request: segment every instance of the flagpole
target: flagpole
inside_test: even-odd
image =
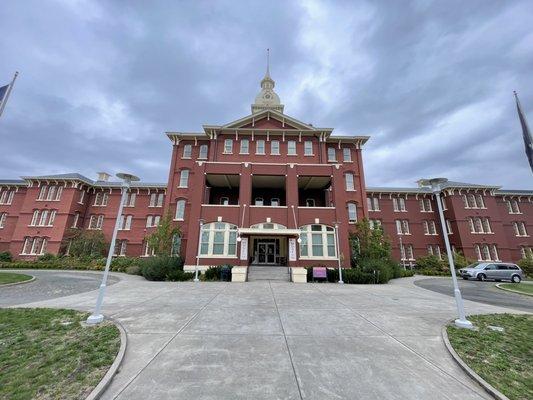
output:
[[[0,105],[0,117],[1,117],[4,110],[4,108],[10,95],[12,89],[14,85],[16,79],[19,73],[16,71],[7,91],[6,95]]]

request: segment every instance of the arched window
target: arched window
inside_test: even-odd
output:
[[[206,144],[202,145],[201,144],[199,151],[199,159],[207,159],[208,153],[208,145],[204,145]]]
[[[354,223],[357,222],[357,212],[356,205],[357,204],[349,202],[351,203],[348,203],[348,213],[349,221],[350,223]]]
[[[182,169],[180,173],[180,178],[179,187],[182,188],[186,188],[188,187],[189,175],[189,170],[187,169]]]
[[[346,173],[345,176],[346,190],[349,191],[353,191],[355,190],[354,181],[354,177],[353,173]]]
[[[334,228],[324,225],[314,224],[312,225],[307,225],[300,228],[300,237],[301,241],[300,246],[300,258],[318,258],[323,259],[332,258],[336,258],[335,232]]]
[[[181,250],[181,245],[182,239],[180,235],[178,234],[173,235],[171,251],[171,256],[180,256]]]
[[[209,223],[202,226],[200,249],[200,255],[207,257],[236,257],[236,252],[237,226],[223,222],[212,222],[214,223]]]
[[[177,201],[176,210],[175,220],[184,220],[185,207],[186,201],[183,199],[181,199]]]

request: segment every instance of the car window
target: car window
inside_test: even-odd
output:
[[[486,270],[494,270],[496,269],[496,265],[492,264],[488,265],[483,269]]]
[[[507,265],[499,264],[497,267],[498,270],[508,270],[508,266]]]
[[[519,268],[519,267],[515,265],[512,265],[508,266],[509,269],[514,270],[518,270]]]

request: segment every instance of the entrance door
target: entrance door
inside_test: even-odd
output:
[[[257,251],[258,255],[257,260],[258,264],[276,264],[276,244],[272,242],[258,242],[257,247]]]

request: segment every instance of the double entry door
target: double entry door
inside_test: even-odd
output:
[[[275,242],[258,241],[257,246],[257,260],[258,264],[276,264],[277,260],[278,250]]]

